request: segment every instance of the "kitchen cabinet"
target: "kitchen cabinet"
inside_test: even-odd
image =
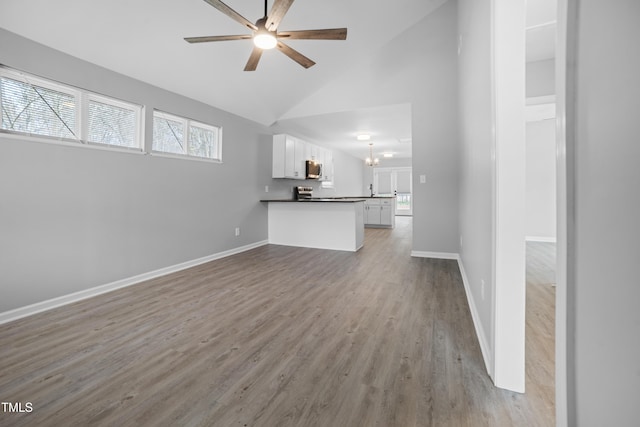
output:
[[[322,175],[319,181],[331,181],[333,178],[333,155],[331,151],[324,148],[289,135],[283,134],[273,135],[272,174],[273,178],[301,179],[306,179],[306,160],[313,160],[322,164]]]
[[[322,171],[323,169],[322,176],[322,181],[333,182],[333,154],[331,150],[321,149],[321,162],[323,166]]]
[[[395,198],[391,197],[386,198],[373,198],[365,200],[365,210],[364,214],[365,222],[365,226],[370,227],[376,227],[395,228]]]
[[[272,175],[273,179],[274,178],[305,179],[305,162],[307,159],[306,148],[306,143],[298,138],[283,134],[278,134],[273,137]]]
[[[268,229],[269,243],[273,244],[324,249],[351,251],[357,251],[364,245],[364,234],[363,211],[364,203],[362,199],[350,200],[341,199],[337,200],[326,199],[322,201],[266,201],[268,205]]]

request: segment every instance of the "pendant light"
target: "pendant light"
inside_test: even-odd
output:
[[[372,150],[373,143],[369,143],[369,147],[370,155],[365,161],[368,166],[375,166],[379,164],[379,159],[373,157]]]

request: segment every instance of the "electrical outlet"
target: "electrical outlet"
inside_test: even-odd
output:
[[[240,227],[236,227],[235,230],[235,236],[240,236]]]
[[[269,186],[267,185],[265,185],[265,193],[268,193],[269,191]]]
[[[426,183],[426,175],[422,174],[419,177],[420,183],[422,184]]]
[[[481,299],[484,300],[485,298],[485,282],[483,278],[481,281]]]

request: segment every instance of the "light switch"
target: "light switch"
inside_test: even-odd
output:
[[[420,183],[422,184],[426,183],[426,175],[422,174],[421,176],[420,174],[419,180],[420,178]]]

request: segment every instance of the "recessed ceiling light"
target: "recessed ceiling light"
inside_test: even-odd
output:
[[[383,157],[387,158],[391,158],[393,157],[393,153],[383,153]]]
[[[357,140],[360,141],[367,141],[371,139],[371,136],[368,134],[358,134],[357,136]]]

